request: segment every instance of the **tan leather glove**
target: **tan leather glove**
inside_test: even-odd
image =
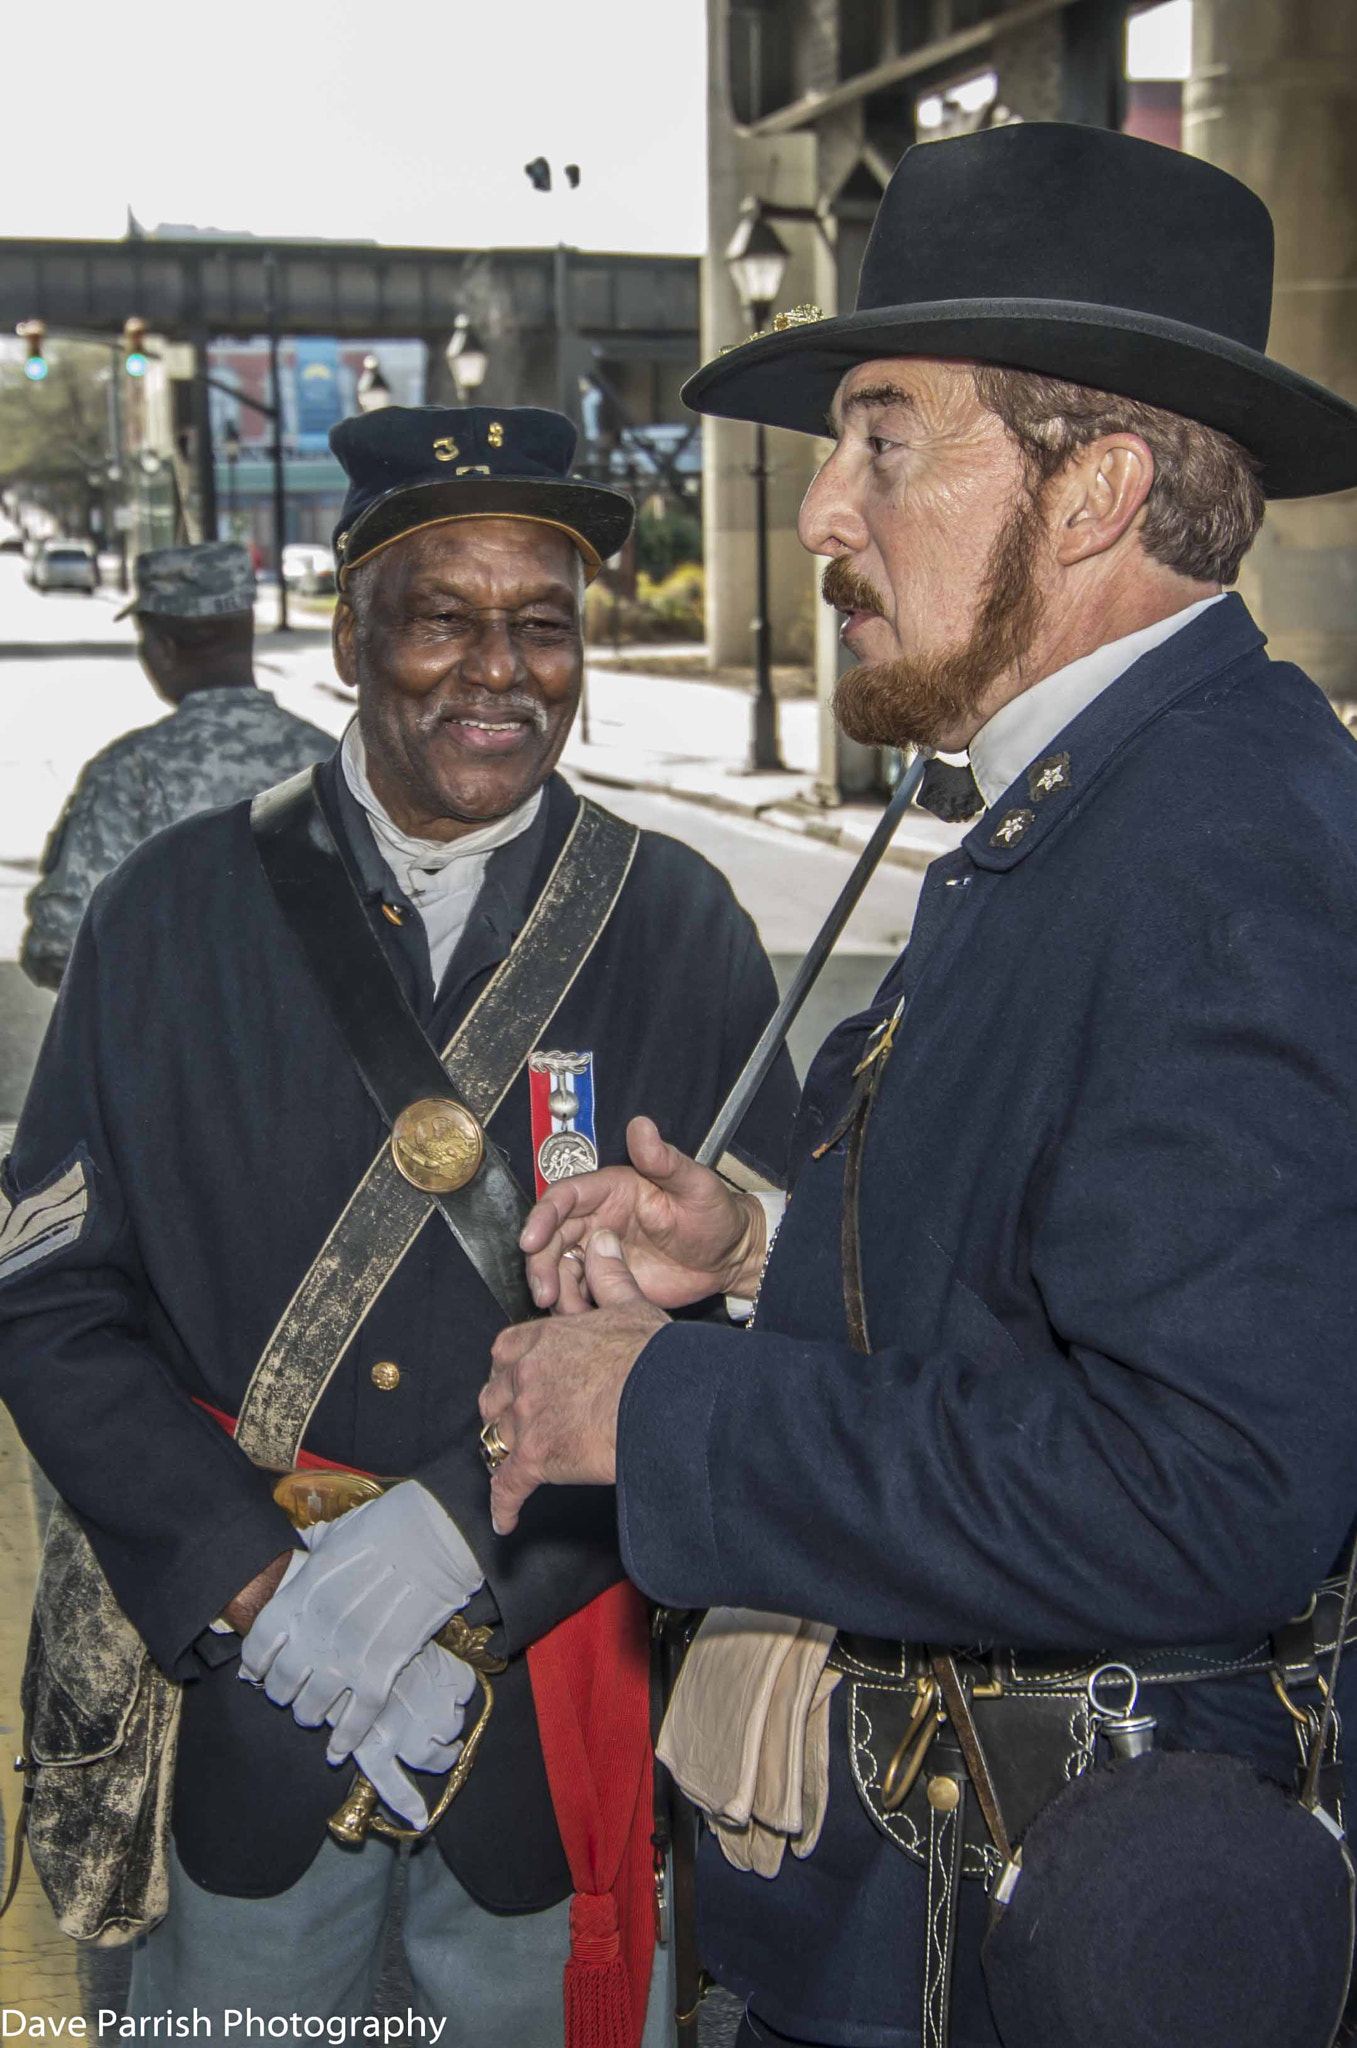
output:
[[[706,1617],[688,1652],[662,1729],[657,1753],[685,1793],[708,1815],[724,1854],[737,1867],[773,1877],[789,1844],[797,1856],[809,1855],[819,1837],[828,1796],[828,1703],[840,1675],[824,1669],[835,1632],[829,1625],[747,1610],[715,1609]]]

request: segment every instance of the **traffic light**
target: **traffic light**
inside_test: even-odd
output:
[[[26,342],[27,355],[24,365],[24,374],[30,381],[39,382],[45,379],[49,372],[49,365],[43,353],[46,330],[43,321],[31,320],[17,324],[16,334]]]
[[[552,184],[551,168],[545,157],[539,156],[524,166],[525,173],[535,190],[542,192],[550,191]]]
[[[128,318],[125,323],[123,332],[124,366],[126,373],[130,376],[139,378],[145,376],[149,364],[144,348],[147,323],[139,318]]]

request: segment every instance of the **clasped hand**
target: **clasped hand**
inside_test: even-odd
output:
[[[289,1706],[301,1726],[332,1728],[327,1757],[335,1766],[352,1754],[387,1804],[418,1827],[428,1819],[423,1799],[396,1764],[397,1758],[417,1770],[444,1771],[456,1760],[465,1709],[476,1684],[471,1669],[431,1640],[482,1584],[481,1569],[451,1518],[421,1486],[408,1480],[337,1520],[302,1531],[304,1544],[242,1643],[241,1678],[260,1686],[276,1705]]]
[[[609,1484],[615,1482],[617,1417],[623,1390],[636,1360],[672,1310],[715,1295],[751,1293],[762,1263],[767,1225],[760,1205],[666,1143],[650,1119],[635,1118],[626,1133],[632,1168],[610,1168],[553,1184],[532,1211],[519,1238],[535,1303],[555,1316],[503,1331],[492,1349],[492,1375],[480,1395],[484,1423],[494,1422],[509,1453],[491,1479],[492,1518],[500,1535],[513,1531],[526,1498],[541,1484]]]

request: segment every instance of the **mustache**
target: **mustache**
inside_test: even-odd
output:
[[[482,700],[439,702],[423,713],[418,722],[421,733],[427,736],[441,723],[469,719],[477,719],[495,723],[519,720],[531,724],[540,735],[545,735],[548,727],[548,712],[538,699],[525,692],[506,692]]]
[[[840,556],[833,559],[822,573],[821,594],[826,605],[843,612],[859,611],[880,616],[884,615],[885,607],[881,596],[866,578],[852,566],[847,557]]]

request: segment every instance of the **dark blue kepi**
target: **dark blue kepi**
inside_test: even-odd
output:
[[[330,446],[351,480],[333,541],[341,585],[347,571],[403,535],[426,526],[463,518],[510,517],[531,519],[563,531],[580,551],[588,581],[624,545],[633,524],[634,506],[625,494],[571,475],[577,440],[574,424],[562,414],[539,407],[387,407],[342,420],[330,431]]]

